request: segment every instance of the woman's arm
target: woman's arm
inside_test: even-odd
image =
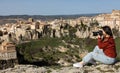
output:
[[[100,38],[98,38],[98,44],[99,48],[104,50],[109,44],[109,41],[108,40],[110,39],[106,38],[103,40]]]

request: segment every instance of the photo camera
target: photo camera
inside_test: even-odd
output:
[[[102,36],[103,34],[103,33],[100,29],[99,31],[93,32],[93,36],[98,36],[98,35]]]

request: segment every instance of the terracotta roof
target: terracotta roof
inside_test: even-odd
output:
[[[2,46],[16,46],[11,42],[4,42],[3,41]]]
[[[12,52],[16,52],[16,50],[8,50],[10,51],[6,50],[0,50],[0,53],[6,53],[6,52],[8,53]]]

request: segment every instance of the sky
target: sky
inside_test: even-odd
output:
[[[63,15],[78,14],[83,14],[98,13],[109,13],[114,9],[120,10],[120,0],[0,0],[0,15]]]

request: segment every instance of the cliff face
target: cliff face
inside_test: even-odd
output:
[[[92,37],[92,32],[95,31],[99,30],[98,29],[97,27],[97,30],[96,30],[96,28],[95,28],[96,26],[89,26],[85,24],[82,23],[82,22],[73,26],[71,25],[73,24],[63,23],[45,24],[44,26],[40,25],[40,22],[38,25],[36,21],[36,24],[34,24],[35,22],[32,23],[28,24],[27,23],[25,24],[19,24],[11,25],[11,27],[7,28],[9,27],[4,27],[6,28],[5,32],[6,31],[6,35],[3,34],[4,32],[5,31],[1,31],[2,36],[1,37],[0,41],[2,42],[3,41],[10,41],[16,43],[18,43],[26,41],[34,40],[38,39],[42,37],[48,36],[54,38],[56,37],[59,38],[68,36],[72,38],[76,37],[79,38],[88,38],[88,37],[92,38],[93,36]]]

